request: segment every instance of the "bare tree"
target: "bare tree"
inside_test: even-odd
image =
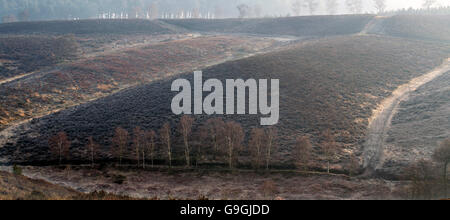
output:
[[[191,136],[193,123],[194,123],[194,119],[191,117],[186,115],[182,117],[180,121],[180,133],[182,134],[183,138],[184,145],[185,149],[185,152],[186,166],[189,167],[191,166],[191,158],[190,160],[191,151],[189,143],[189,137]]]
[[[158,19],[159,15],[159,10],[158,6],[155,2],[151,4],[148,10],[149,10],[149,15],[150,19],[155,20],[153,19]]]
[[[156,135],[155,131],[151,130],[147,132],[145,132],[145,150],[143,150],[143,164],[144,170],[146,165],[145,160],[148,155],[149,156],[151,161],[151,165],[153,169],[154,165],[154,160],[157,152],[156,149]]]
[[[67,159],[68,158],[70,149],[71,143],[68,139],[67,134],[64,132],[60,132],[53,136],[51,137],[48,142],[50,150],[51,151],[53,155],[57,157],[59,161],[59,165],[61,165],[63,159]]]
[[[162,142],[166,147],[167,156],[170,169],[172,166],[172,157],[171,138],[171,128],[169,123],[165,123],[161,129],[160,130],[160,137]]]
[[[86,146],[86,148],[88,152],[89,158],[91,162],[91,166],[94,167],[95,160],[98,153],[99,149],[100,146],[95,142],[92,136],[88,138],[88,142]]]
[[[225,125],[224,121],[220,118],[211,118],[213,119],[208,119],[201,129],[201,134],[200,136],[202,139],[203,144],[207,144],[208,145],[212,148],[213,154],[213,159],[217,158],[221,152],[221,148],[224,144],[224,139]]]
[[[434,168],[431,162],[425,160],[421,160],[408,166],[405,170],[406,177],[411,181],[409,188],[409,191],[411,199],[433,199],[436,189],[436,184]]]
[[[6,16],[2,16],[2,23],[8,23],[17,22],[17,20],[16,16],[12,15],[4,15]]]
[[[301,136],[303,137],[298,137],[296,140],[296,146],[294,156],[295,154],[295,160],[297,168],[303,171],[307,171],[311,161],[312,144],[311,143],[310,138],[306,136]]]
[[[326,6],[328,13],[328,14],[332,15],[336,14],[338,6],[338,4],[337,0],[326,0]]]
[[[274,153],[275,153],[277,145],[276,140],[277,142],[277,130],[274,128],[269,128],[265,130],[266,144],[265,154],[266,162],[266,170],[269,170],[270,168],[272,158]]]
[[[349,172],[349,176],[353,176],[356,175],[360,167],[360,162],[357,157],[353,152],[350,156],[348,163],[347,168]]]
[[[29,21],[30,15],[29,11],[28,10],[25,10],[21,11],[18,15],[19,22],[20,21]]]
[[[373,0],[374,2],[375,7],[377,11],[379,14],[383,13],[386,9],[387,5],[386,7],[386,0]]]
[[[329,129],[323,134],[323,138],[324,140],[321,144],[321,148],[327,162],[327,173],[330,173],[330,165],[333,159],[335,159],[337,152],[337,144],[335,140],[334,135],[332,134],[330,129]]]
[[[423,0],[423,2],[422,7],[426,9],[429,9],[434,6],[437,2],[437,0]]]
[[[239,153],[242,147],[242,143],[245,137],[245,134],[240,124],[239,124],[235,122],[227,122],[225,125],[225,130],[224,134],[226,142],[229,168],[233,169],[238,159]]]
[[[252,163],[253,167],[257,170],[260,169],[263,164],[265,154],[263,149],[264,143],[264,139],[265,133],[263,129],[259,128],[253,128],[251,132],[251,136],[249,142],[249,151],[252,157]]]
[[[198,8],[194,8],[192,12],[192,18],[196,18],[194,19],[200,18],[200,10]]]
[[[140,165],[141,151],[145,151],[145,146],[144,148],[145,140],[145,133],[140,127],[136,127],[133,131],[133,144],[135,157],[137,164],[138,168]]]
[[[363,4],[362,0],[346,0],[346,4],[350,12],[351,12],[355,14],[361,14],[363,9]]]
[[[122,164],[123,157],[128,145],[129,137],[128,131],[120,127],[119,127],[115,129],[115,134],[112,140],[113,144],[113,152],[119,160],[119,165],[123,165]]]
[[[295,16],[300,16],[301,14],[304,3],[303,0],[294,0],[291,7],[292,7],[292,10]]]
[[[251,8],[246,4],[241,4],[237,6],[237,8],[239,12],[239,18],[245,18],[250,16]]]
[[[316,0],[305,0],[306,7],[307,7],[310,13],[310,15],[313,15],[317,9],[319,5],[319,2]]]
[[[444,187],[445,197],[448,198],[448,167],[450,163],[450,139],[447,139],[441,143],[440,147],[435,150],[433,157],[434,160],[442,164],[443,168],[443,173]]]
[[[218,18],[219,19],[224,17],[224,14],[223,9],[220,5],[216,5],[214,10],[215,18]]]

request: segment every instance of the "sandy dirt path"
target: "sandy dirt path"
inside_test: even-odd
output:
[[[407,99],[410,93],[416,90],[420,87],[428,83],[437,77],[450,71],[450,58],[448,58],[443,64],[425,75],[415,78],[408,83],[400,86],[393,92],[391,96],[382,101],[378,108],[373,112],[372,116],[369,120],[369,125],[367,139],[364,145],[363,160],[364,158],[364,167],[366,171],[365,175],[373,175],[377,169],[381,168],[383,164],[383,149],[386,138],[391,125],[392,120],[398,110],[399,104],[403,101]]]
[[[13,77],[2,80],[0,80],[0,85],[4,84],[20,79],[33,74],[35,73],[33,72],[29,73],[21,75],[20,75]]]

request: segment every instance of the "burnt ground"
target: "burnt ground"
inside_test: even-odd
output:
[[[118,195],[130,196],[135,198],[168,199],[200,199],[223,200],[270,200],[274,199],[297,200],[362,200],[369,199],[401,199],[407,196],[405,183],[388,181],[377,179],[371,179],[367,180],[342,176],[312,175],[299,174],[294,172],[276,173],[237,172],[193,171],[173,171],[169,173],[165,171],[150,171],[127,169],[126,171],[112,168],[96,169],[73,167],[66,169],[46,167],[28,167],[24,169],[24,175],[37,179],[43,179],[55,184],[75,189],[84,193],[90,193],[96,191],[103,191]],[[264,187],[267,183],[271,183],[272,187]]]
[[[438,45],[428,44],[421,44],[417,42],[379,37],[340,37],[297,46],[290,49],[221,64],[204,70],[204,78],[232,79],[237,78],[279,78],[281,83],[280,122],[277,126],[280,137],[280,149],[274,160],[281,167],[293,167],[292,149],[297,135],[310,134],[316,144],[320,141],[320,133],[329,128],[333,130],[340,145],[340,157],[335,162],[335,169],[343,171],[349,153],[360,152],[359,145],[363,140],[369,117],[379,101],[390,94],[396,87],[409,81],[412,77],[421,75],[441,63],[447,52],[437,49]],[[134,127],[140,126],[144,129],[158,130],[164,122],[170,121],[174,129],[173,134],[178,135],[175,131],[179,118],[171,113],[170,106],[171,99],[175,94],[170,93],[171,79],[159,81],[135,88],[129,89],[93,102],[82,105],[32,121],[30,129],[26,129],[18,134],[18,143],[8,143],[1,151],[2,156],[20,154],[14,161],[18,163],[49,163],[48,138],[61,130],[67,132],[72,142],[71,160],[83,160],[86,137],[94,136],[95,140],[102,145],[102,159],[111,159],[111,138],[116,127],[120,126],[131,132]],[[225,116],[226,120],[234,120],[240,122],[249,133],[250,128],[258,126],[260,116]],[[181,159],[183,150],[179,139],[175,139],[175,153]],[[323,165],[320,151],[316,148],[317,162],[314,166],[320,169]],[[198,116],[196,126],[206,120],[206,116]],[[192,79],[192,73],[188,73],[182,77]]]
[[[408,100],[401,103],[399,110],[392,122],[392,126],[389,132],[386,145],[383,154],[383,164],[381,172],[389,175],[401,173],[406,166],[423,159],[430,160],[434,150],[438,147],[440,142],[450,137],[450,72],[448,72],[413,92]]]

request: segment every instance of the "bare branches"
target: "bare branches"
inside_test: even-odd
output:
[[[387,6],[386,5],[386,0],[373,0],[374,2],[375,7],[377,11],[379,14],[384,12],[385,11]]]
[[[239,151],[240,151],[242,147],[242,143],[245,137],[245,134],[241,125],[235,122],[227,122],[225,125],[225,130],[224,134],[226,142],[229,168],[233,169],[238,160]]]
[[[137,164],[138,167],[140,165],[141,151],[142,153],[143,159],[146,160],[144,159],[145,155],[145,146],[144,148],[145,142],[145,133],[140,127],[136,127],[133,131],[133,136],[134,134],[133,140],[134,152]],[[145,167],[145,161],[144,161],[143,162],[143,167]]]
[[[330,163],[331,163],[333,159],[335,159],[337,152],[337,144],[335,140],[334,135],[332,134],[330,129],[328,129],[323,135],[323,141],[321,144],[321,148],[326,160],[327,164],[327,173],[330,173]]]
[[[164,146],[165,145],[166,147],[167,157],[170,169],[171,167],[172,169],[172,156],[171,137],[171,128],[169,123],[165,123],[161,129],[160,130],[160,138]]]
[[[297,168],[302,171],[307,171],[310,164],[311,160],[312,145],[309,137],[305,136],[302,136],[297,138],[296,143],[294,155],[295,155],[295,160]]]
[[[128,145],[129,137],[128,131],[120,127],[119,127],[115,129],[115,134],[112,140],[113,144],[113,152],[117,159],[119,159],[119,165],[123,165],[122,164],[123,157]]]
[[[305,0],[305,4],[308,9],[310,13],[310,15],[314,15],[314,14],[317,9],[319,5],[319,2],[316,0]]]
[[[86,147],[88,154],[89,159],[91,162],[91,166],[94,167],[95,160],[99,151],[100,146],[95,142],[92,136],[88,138],[88,142],[86,146]]]
[[[255,128],[251,130],[251,135],[249,143],[249,149],[251,156],[252,164],[254,169],[259,170],[263,164],[264,158],[264,139],[265,133],[263,129],[259,128]]]
[[[434,6],[437,2],[437,0],[423,0],[423,2],[422,7],[426,9],[429,9]]]
[[[433,159],[438,162],[442,164],[443,172],[444,188],[444,192],[446,199],[448,196],[448,167],[450,163],[450,139],[445,139],[435,151],[433,155]]]
[[[144,162],[143,163],[144,169],[145,167],[145,160],[147,156],[149,156],[151,161],[151,165],[153,169],[154,165],[154,161],[157,153],[156,144],[156,135],[155,131],[151,130],[146,132],[145,133],[145,145],[143,153],[144,154],[143,157]]]
[[[292,7],[292,10],[295,16],[300,16],[302,11],[303,5],[303,0],[294,0],[291,7]]]
[[[245,18],[250,16],[251,8],[246,4],[241,4],[237,6],[237,8],[239,12],[239,18]]]
[[[186,166],[189,167],[191,166],[191,162],[190,157],[191,151],[189,143],[189,137],[191,136],[193,123],[194,123],[194,119],[192,117],[188,116],[183,116],[180,121],[180,133],[182,134],[183,138],[184,145],[185,149],[185,152]]]
[[[49,139],[48,142],[50,150],[53,155],[58,158],[60,166],[62,164],[62,160],[68,158],[70,149],[71,143],[68,139],[67,134],[64,132],[59,132],[59,133]]]
[[[266,170],[269,170],[270,168],[272,158],[274,153],[275,153],[277,145],[276,141],[278,132],[277,131],[275,128],[269,128],[265,130],[266,140],[266,156],[265,154],[266,160]]]

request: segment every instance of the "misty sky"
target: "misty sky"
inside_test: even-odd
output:
[[[387,10],[395,10],[405,8],[421,8],[424,0],[387,0]],[[271,7],[265,9],[266,12],[270,14],[269,10],[273,10],[285,13],[289,13],[291,9],[289,8],[294,0],[271,0],[273,3]],[[364,12],[370,13],[375,11],[373,4],[373,0],[364,0]],[[344,14],[348,12],[345,6],[345,0],[337,0],[340,4],[339,10],[339,14]],[[439,0],[435,6],[450,6],[450,0]],[[316,14],[325,14],[326,12],[325,7],[323,1],[322,2]]]
[[[163,15],[167,16],[177,14],[181,11],[185,12],[197,10],[202,14],[206,14],[215,13],[219,7],[221,14],[220,18],[238,17],[239,13],[236,6],[244,3],[251,7],[252,13],[258,8],[258,16],[263,17],[274,17],[294,15],[292,5],[295,0],[63,0],[0,0],[0,22],[2,17],[6,15],[19,17],[21,13],[26,12],[29,16],[29,20],[43,20],[66,19],[79,18],[83,19],[92,18],[96,18],[106,13],[116,13],[120,14],[125,13],[135,13],[136,8],[140,8],[142,11],[147,10],[151,4],[156,4],[158,9],[159,19]],[[421,8],[424,0],[387,0],[387,11],[397,10],[404,8]],[[374,0],[363,0],[363,6],[362,11],[357,13],[375,13]],[[318,0],[319,5],[312,15],[323,15],[328,14],[326,7],[325,0]],[[346,0],[337,0],[339,5],[335,13],[338,14],[349,14],[350,12],[346,5]],[[437,0],[437,3],[432,7],[446,6],[450,6],[450,0]],[[311,15],[311,13],[305,5],[301,10],[299,15]],[[250,14],[246,17],[252,17]]]
[[[387,0],[388,4],[388,8],[391,9],[407,8],[411,7],[416,8],[420,8],[422,4],[423,0]],[[439,0],[437,4],[439,6],[450,6],[450,0]]]

